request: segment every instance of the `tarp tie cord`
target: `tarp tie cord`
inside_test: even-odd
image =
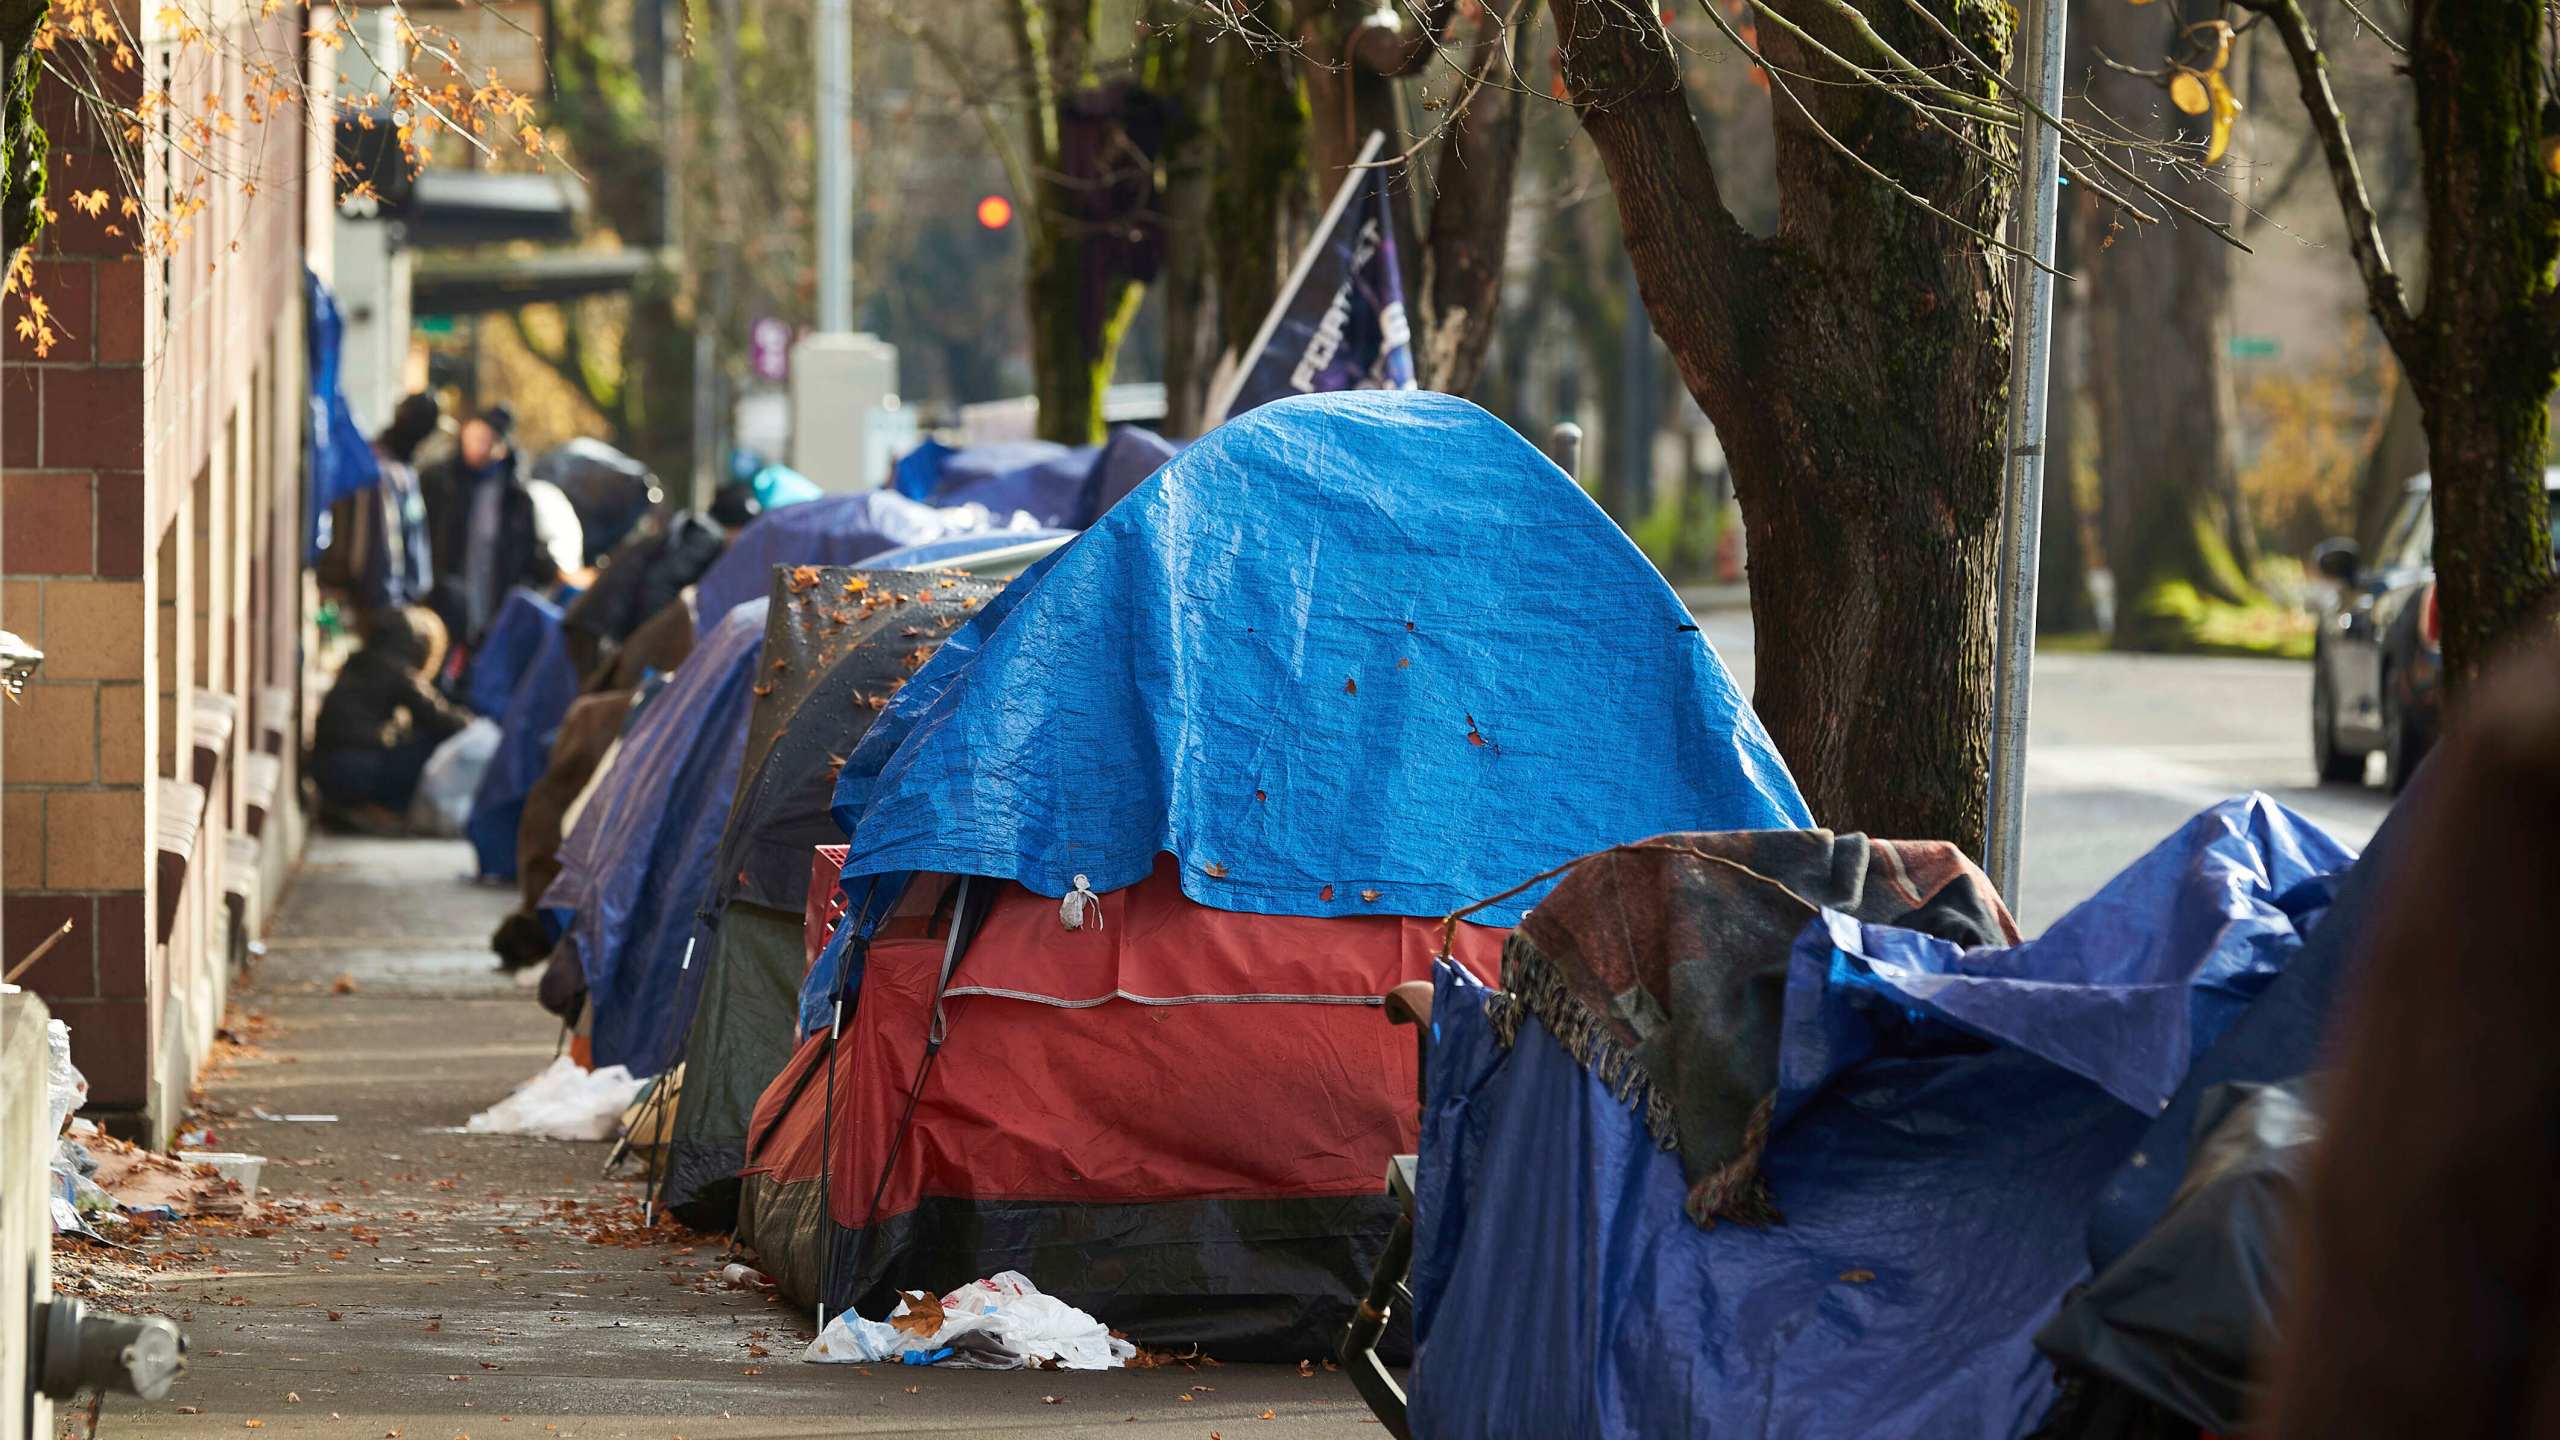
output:
[[[1451,960],[1455,926],[1461,919],[1517,895],[1598,856],[1649,851],[1679,854],[1728,868],[1779,892],[1812,914],[1822,909],[1783,883],[1731,858],[1707,852],[1692,845],[1647,841],[1618,845],[1577,857],[1527,879],[1502,892],[1449,913],[1442,918],[1438,960]]]
[[[1073,887],[1060,901],[1060,915],[1063,928],[1070,931],[1084,929],[1089,915],[1092,927],[1097,930],[1104,928],[1103,916],[1098,897],[1092,889],[1087,875],[1078,872],[1073,878]]]

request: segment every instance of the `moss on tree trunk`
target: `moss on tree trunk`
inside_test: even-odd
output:
[[[34,99],[41,66],[28,44],[49,9],[49,0],[0,0],[0,259],[12,257],[35,240],[42,227],[42,204],[46,190],[48,138],[36,116]]]
[[[2551,272],[2560,252],[2560,194],[2541,157],[2546,109],[2540,48],[2544,38],[2541,0],[2420,0],[2411,7],[2410,63],[2416,96],[2428,217],[2426,305],[2413,337],[2419,356],[2404,356],[2423,413],[2433,485],[2434,545],[2445,656],[2457,691],[2504,638],[2524,624],[2552,585],[2550,516],[2542,477],[2549,453],[2548,404],[2560,372],[2560,302],[2555,302]]]

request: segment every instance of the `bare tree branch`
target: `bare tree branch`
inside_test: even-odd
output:
[[[2406,287],[2391,261],[2345,121],[2328,78],[2326,62],[2298,0],[2234,0],[2240,6],[2268,17],[2283,39],[2297,77],[2306,111],[2326,154],[2329,171],[2343,211],[2350,248],[2367,292],[2368,304],[2404,369],[2414,376],[2422,375],[2432,359],[2423,352],[2420,331],[2408,305]]]

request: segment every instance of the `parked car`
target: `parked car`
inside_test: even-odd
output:
[[[2314,570],[2336,583],[2336,594],[2324,604],[2315,638],[2311,742],[2315,767],[2323,783],[2362,783],[2370,753],[2383,752],[2387,788],[2397,793],[2438,734],[2442,662],[2432,555],[2433,526],[2427,474],[2412,478],[2369,560],[2350,539],[2331,539],[2315,549]],[[2546,494],[2560,493],[2560,466],[2545,472]]]

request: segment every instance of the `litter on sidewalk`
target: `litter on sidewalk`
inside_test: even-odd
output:
[[[589,1072],[564,1055],[493,1107],[472,1116],[464,1127],[468,1133],[513,1135],[570,1140],[611,1140],[623,1115],[646,1083],[618,1064]]]
[[[1026,1368],[1088,1370],[1120,1368],[1137,1352],[1130,1342],[1116,1338],[1093,1316],[1044,1293],[1019,1272],[1005,1271],[936,1299],[924,1291],[903,1296],[887,1321],[870,1321],[851,1311],[838,1315],[805,1350],[801,1359],[811,1363],[897,1363],[997,1370]]]

